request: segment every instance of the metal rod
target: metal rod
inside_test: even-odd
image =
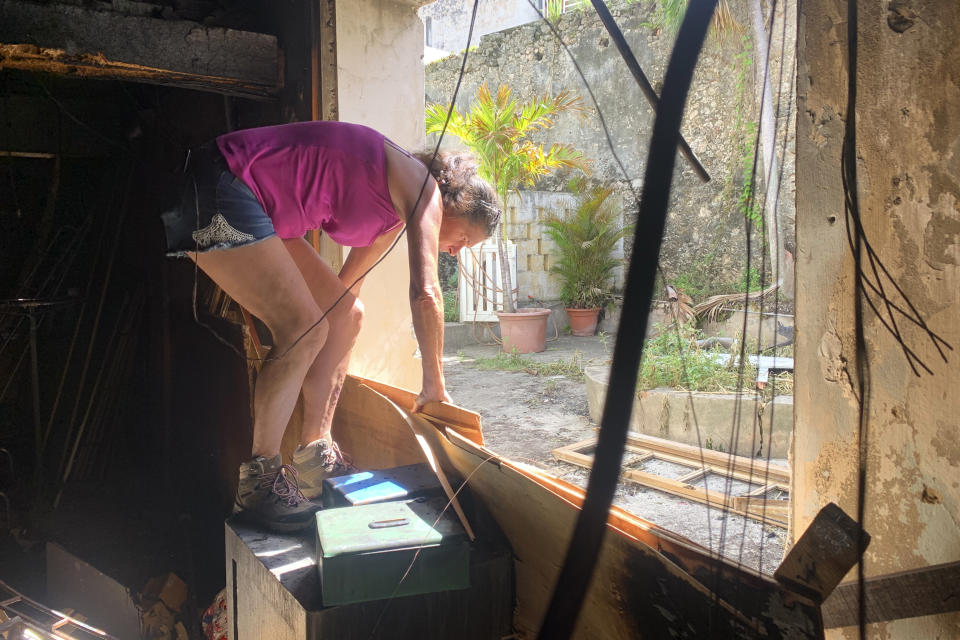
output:
[[[61,456],[59,468],[63,468],[66,463],[70,438],[79,408],[84,386],[92,357],[107,292],[110,284],[114,262],[120,242],[120,235],[122,230],[127,196],[133,174],[132,170],[128,172],[126,184],[119,204],[113,242],[103,278],[102,286],[88,346],[77,389],[77,394],[65,437],[65,447]]]
[[[22,158],[39,159],[52,159],[57,157],[57,154],[52,153],[36,152],[13,151],[7,150],[0,150],[0,157]]]
[[[42,443],[43,437],[40,413],[39,380],[39,368],[37,348],[37,321],[36,317],[31,309],[27,309],[30,332],[30,347],[31,375],[35,436],[36,475],[39,477],[42,455]]]
[[[72,470],[79,446],[90,420],[91,413],[96,401],[104,376],[105,370],[108,374],[112,361],[116,356],[115,342],[120,332],[120,328],[124,320],[123,315],[129,300],[125,298],[118,316],[116,324],[113,329],[104,352],[104,358],[96,377],[88,401],[86,409],[78,429],[65,466],[62,473],[61,483],[52,506],[57,509],[64,488]],[[110,356],[113,351],[113,358]]]

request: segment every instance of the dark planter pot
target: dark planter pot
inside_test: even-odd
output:
[[[542,308],[527,308],[514,313],[496,312],[499,320],[504,353],[522,353],[541,352],[545,350],[547,322],[551,310]]]
[[[574,336],[593,336],[596,332],[600,308],[582,309],[577,309],[567,308],[566,311],[569,318],[571,331]]]

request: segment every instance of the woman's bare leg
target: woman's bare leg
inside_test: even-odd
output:
[[[347,288],[333,270],[304,239],[284,240],[285,245],[308,285],[318,306],[323,310],[332,309],[325,319],[330,323],[326,342],[306,374],[303,385],[303,400],[304,418],[300,444],[305,445],[321,438],[328,440],[334,412],[344,380],[350,356],[362,323],[363,311],[362,303],[352,293],[347,293],[339,303],[333,304]]]
[[[305,377],[327,340],[329,325],[327,319],[311,330],[322,314],[299,268],[279,238],[273,237],[251,245],[193,255],[199,267],[231,297],[264,322],[270,329],[275,344],[258,375],[254,395],[253,456],[272,457],[279,453],[282,436],[293,411]]]

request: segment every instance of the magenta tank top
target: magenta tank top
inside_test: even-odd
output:
[[[217,138],[218,145],[232,173],[249,186],[272,221],[279,238],[297,238],[312,229],[321,229],[339,244],[352,247],[369,246],[378,236],[402,224],[390,197],[387,180],[384,136],[371,128],[355,124],[325,121],[311,121],[243,130],[226,134]]]

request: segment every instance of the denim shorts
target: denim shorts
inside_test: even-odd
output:
[[[189,253],[231,248],[252,244],[276,235],[273,223],[251,190],[242,180],[231,173],[215,142],[211,142],[189,153],[184,172],[180,204],[161,214],[166,233],[168,257],[188,257]]]

